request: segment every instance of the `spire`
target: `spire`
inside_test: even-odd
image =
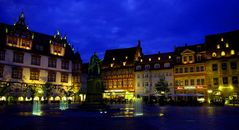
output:
[[[142,46],[141,45],[141,41],[139,39],[138,41],[138,47]]]
[[[22,26],[27,27],[25,23],[25,18],[23,10],[20,15],[16,24]]]

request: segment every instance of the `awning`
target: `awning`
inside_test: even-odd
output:
[[[204,94],[172,94],[174,95],[170,95],[175,97],[180,96],[178,97],[183,96],[192,96],[193,97],[204,96]]]

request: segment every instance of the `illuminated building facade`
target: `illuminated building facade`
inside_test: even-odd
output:
[[[44,100],[47,98],[51,98],[48,100],[59,100],[63,96],[67,96],[71,99],[74,100],[73,94],[79,90],[81,81],[80,77],[81,71],[81,62],[80,54],[74,52],[74,48],[69,45],[71,44],[67,41],[66,36],[62,37],[59,32],[53,36],[43,34],[36,32],[30,31],[25,23],[24,13],[22,12],[16,24],[12,25],[0,24],[0,88],[1,99],[4,100],[9,97],[13,98],[16,100],[23,101],[32,100],[33,96],[37,96],[36,100],[37,99]],[[46,83],[50,87],[46,89]]]
[[[185,45],[184,47],[177,47],[175,48],[174,57],[174,72],[175,92],[174,99],[178,101],[182,100],[191,102],[189,101],[201,100],[204,102],[207,98],[207,93],[206,72],[206,68],[205,63],[206,57],[206,53],[204,44],[196,44],[198,45],[193,45],[189,46]]]
[[[161,78],[165,79],[166,82],[167,80],[168,87],[170,90],[168,94],[167,92],[167,95],[171,95],[174,94],[174,88],[173,69],[173,61],[172,59],[173,53],[159,53],[157,54],[147,55],[143,55],[136,64],[135,67],[135,95],[146,96],[160,96],[160,93],[156,91],[155,87],[157,82],[159,82]]]
[[[106,50],[104,58],[102,64],[102,77],[104,84],[106,90],[105,91],[104,98],[117,99],[130,99],[134,96],[135,92],[135,86],[134,82],[135,78],[134,70],[135,66],[135,62],[138,61],[142,54],[142,50],[140,45],[140,41],[139,40],[138,45],[138,46],[130,48],[114,49],[110,50]]]
[[[207,56],[206,69],[207,67],[207,80],[209,88],[208,92],[211,97],[219,97],[221,96],[230,100],[234,97],[234,98],[238,98],[238,92],[239,84],[238,86],[239,66],[238,68],[239,62],[239,45],[238,47],[239,40],[238,35],[239,37],[239,31],[233,31],[231,32],[230,32],[218,34],[206,36],[206,41],[205,41]]]

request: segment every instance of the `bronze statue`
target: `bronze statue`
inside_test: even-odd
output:
[[[100,76],[100,61],[97,55],[96,56],[96,51],[92,57],[91,57],[88,69],[88,75],[89,77],[96,76]]]

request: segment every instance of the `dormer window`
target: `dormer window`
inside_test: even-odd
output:
[[[225,41],[224,40],[223,36],[221,39],[221,42]]]
[[[197,55],[197,61],[201,61],[201,55]]]
[[[158,57],[158,60],[160,60],[160,57]]]
[[[110,67],[113,67],[114,65],[114,63],[112,63],[111,62]]]
[[[233,50],[231,50],[230,53],[231,55],[235,55],[235,51]]]
[[[123,66],[127,65],[126,64],[126,62],[123,62]]]
[[[143,62],[143,59],[141,59],[140,62]]]
[[[229,48],[229,43],[226,43],[226,48]]]
[[[217,44],[217,49],[220,49],[220,44]]]
[[[113,57],[113,61],[115,61],[115,57]]]
[[[221,54],[221,56],[225,56],[225,51],[222,51]]]
[[[176,59],[177,63],[180,63],[181,60],[180,57],[177,57]]]
[[[183,58],[184,63],[185,62],[187,62],[187,57],[185,55]]]
[[[189,61],[192,62],[193,61],[193,57],[191,56],[189,56]]]
[[[128,56],[126,56],[125,59],[128,59]]]
[[[216,57],[217,56],[216,52],[213,52],[212,55],[212,57]]]
[[[171,59],[171,56],[167,57],[170,59]]]
[[[149,58],[149,61],[151,61],[151,58]]]

